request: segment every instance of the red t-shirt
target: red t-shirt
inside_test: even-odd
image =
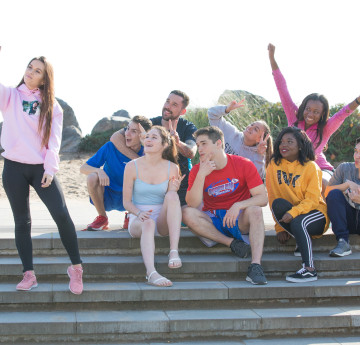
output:
[[[212,171],[205,179],[204,187],[203,191],[204,211],[211,210],[223,209],[227,210],[236,202],[248,199],[252,196],[251,195],[249,190],[262,184],[264,184],[254,164],[246,158],[227,154],[227,164],[223,169]],[[188,191],[190,191],[199,170],[200,164],[196,164],[189,173]]]

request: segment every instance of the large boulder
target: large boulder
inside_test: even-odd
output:
[[[82,133],[80,129],[79,128],[72,125],[63,128],[62,136],[61,151],[59,152],[69,153],[74,152],[78,152],[78,148],[82,137]]]
[[[100,122],[99,120],[92,130],[91,134],[99,133],[108,131],[112,130],[114,132],[121,129],[125,127],[130,123],[131,119],[129,118],[117,116],[109,116],[111,117],[105,117],[100,120]]]
[[[77,152],[82,137],[82,133],[75,115],[73,109],[64,101],[58,98],[56,98],[63,110],[63,124],[62,141],[61,145],[60,152]],[[0,124],[0,138],[1,136],[2,122]],[[2,151],[2,148],[0,144],[0,151]]]
[[[63,110],[64,115],[63,120],[63,124],[62,141],[61,145],[60,152],[77,152],[82,136],[82,132],[73,110],[66,102],[58,98],[56,98]]]
[[[269,103],[267,100],[262,97],[243,90],[225,90],[220,96],[217,103],[221,104],[226,105],[230,103],[230,102],[234,100],[239,101],[245,98],[244,107],[241,108],[243,111],[254,110],[267,103]]]
[[[112,116],[116,116],[128,118],[130,119],[131,118],[129,113],[127,113],[129,112],[123,109],[122,109],[120,110],[119,110],[115,112],[114,112]]]

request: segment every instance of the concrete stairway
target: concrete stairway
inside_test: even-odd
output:
[[[168,238],[156,238],[156,266],[160,273],[173,280],[174,286],[170,288],[156,288],[145,283],[145,271],[139,249],[139,240],[130,238],[125,231],[100,232],[78,232],[79,242],[84,263],[84,275],[85,289],[83,295],[75,296],[69,292],[66,271],[69,261],[63,249],[57,232],[37,235],[33,238],[36,271],[39,287],[29,292],[16,292],[15,287],[21,275],[21,268],[10,229],[9,236],[1,235],[0,248],[0,343],[87,344],[112,344],[116,343],[159,344],[178,342],[182,344],[249,344],[251,338],[289,338],[287,343],[294,342],[293,337],[322,336],[352,336],[354,340],[359,336],[360,314],[360,237],[351,236],[353,255],[336,259],[328,256],[328,251],[336,245],[333,235],[329,234],[313,242],[315,262],[319,275],[319,280],[311,283],[293,284],[285,282],[285,275],[299,270],[301,259],[293,256],[294,241],[283,246],[278,244],[273,231],[266,231],[265,250],[263,258],[263,267],[269,281],[267,286],[254,286],[244,280],[250,260],[237,258],[226,247],[219,245],[211,249],[207,248],[187,230],[182,231],[180,250],[183,265],[182,269],[170,270],[167,266]]]

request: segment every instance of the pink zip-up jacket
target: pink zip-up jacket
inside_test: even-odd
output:
[[[333,166],[327,162],[326,158],[323,152],[323,150],[332,134],[339,128],[344,121],[353,111],[347,105],[338,112],[328,119],[323,131],[323,137],[320,145],[316,147],[320,138],[316,138],[317,132],[318,124],[314,124],[305,131],[308,136],[313,143],[315,151],[316,157],[315,161],[322,170],[334,170]],[[279,93],[283,108],[285,112],[288,122],[288,126],[293,126],[297,120],[296,116],[298,108],[294,103],[288,91],[285,79],[279,69],[273,71],[274,80]],[[303,130],[305,130],[305,121],[299,121],[297,127]]]
[[[2,154],[5,158],[14,161],[27,164],[44,164],[44,172],[52,176],[59,170],[59,153],[62,133],[63,113],[62,109],[59,104],[55,101],[53,111],[53,121],[48,146],[47,148],[41,146],[41,138],[38,133],[38,125],[40,113],[41,93],[39,89],[29,90],[24,83],[17,88],[6,87],[0,84],[0,109],[4,119],[1,137],[1,145],[5,151]]]

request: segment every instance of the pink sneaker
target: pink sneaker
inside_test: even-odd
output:
[[[16,290],[27,291],[31,290],[33,288],[37,287],[38,285],[35,274],[29,271],[27,271],[23,274],[23,278],[21,282],[16,286]]]
[[[107,230],[108,228],[108,218],[104,216],[100,215],[95,218],[95,220],[90,224],[88,224],[87,229],[89,231],[94,231]]]
[[[82,277],[83,271],[82,267],[80,267],[74,268],[73,266],[69,266],[67,270],[67,273],[70,278],[69,288],[72,293],[75,294],[81,294],[83,290],[83,286]]]

